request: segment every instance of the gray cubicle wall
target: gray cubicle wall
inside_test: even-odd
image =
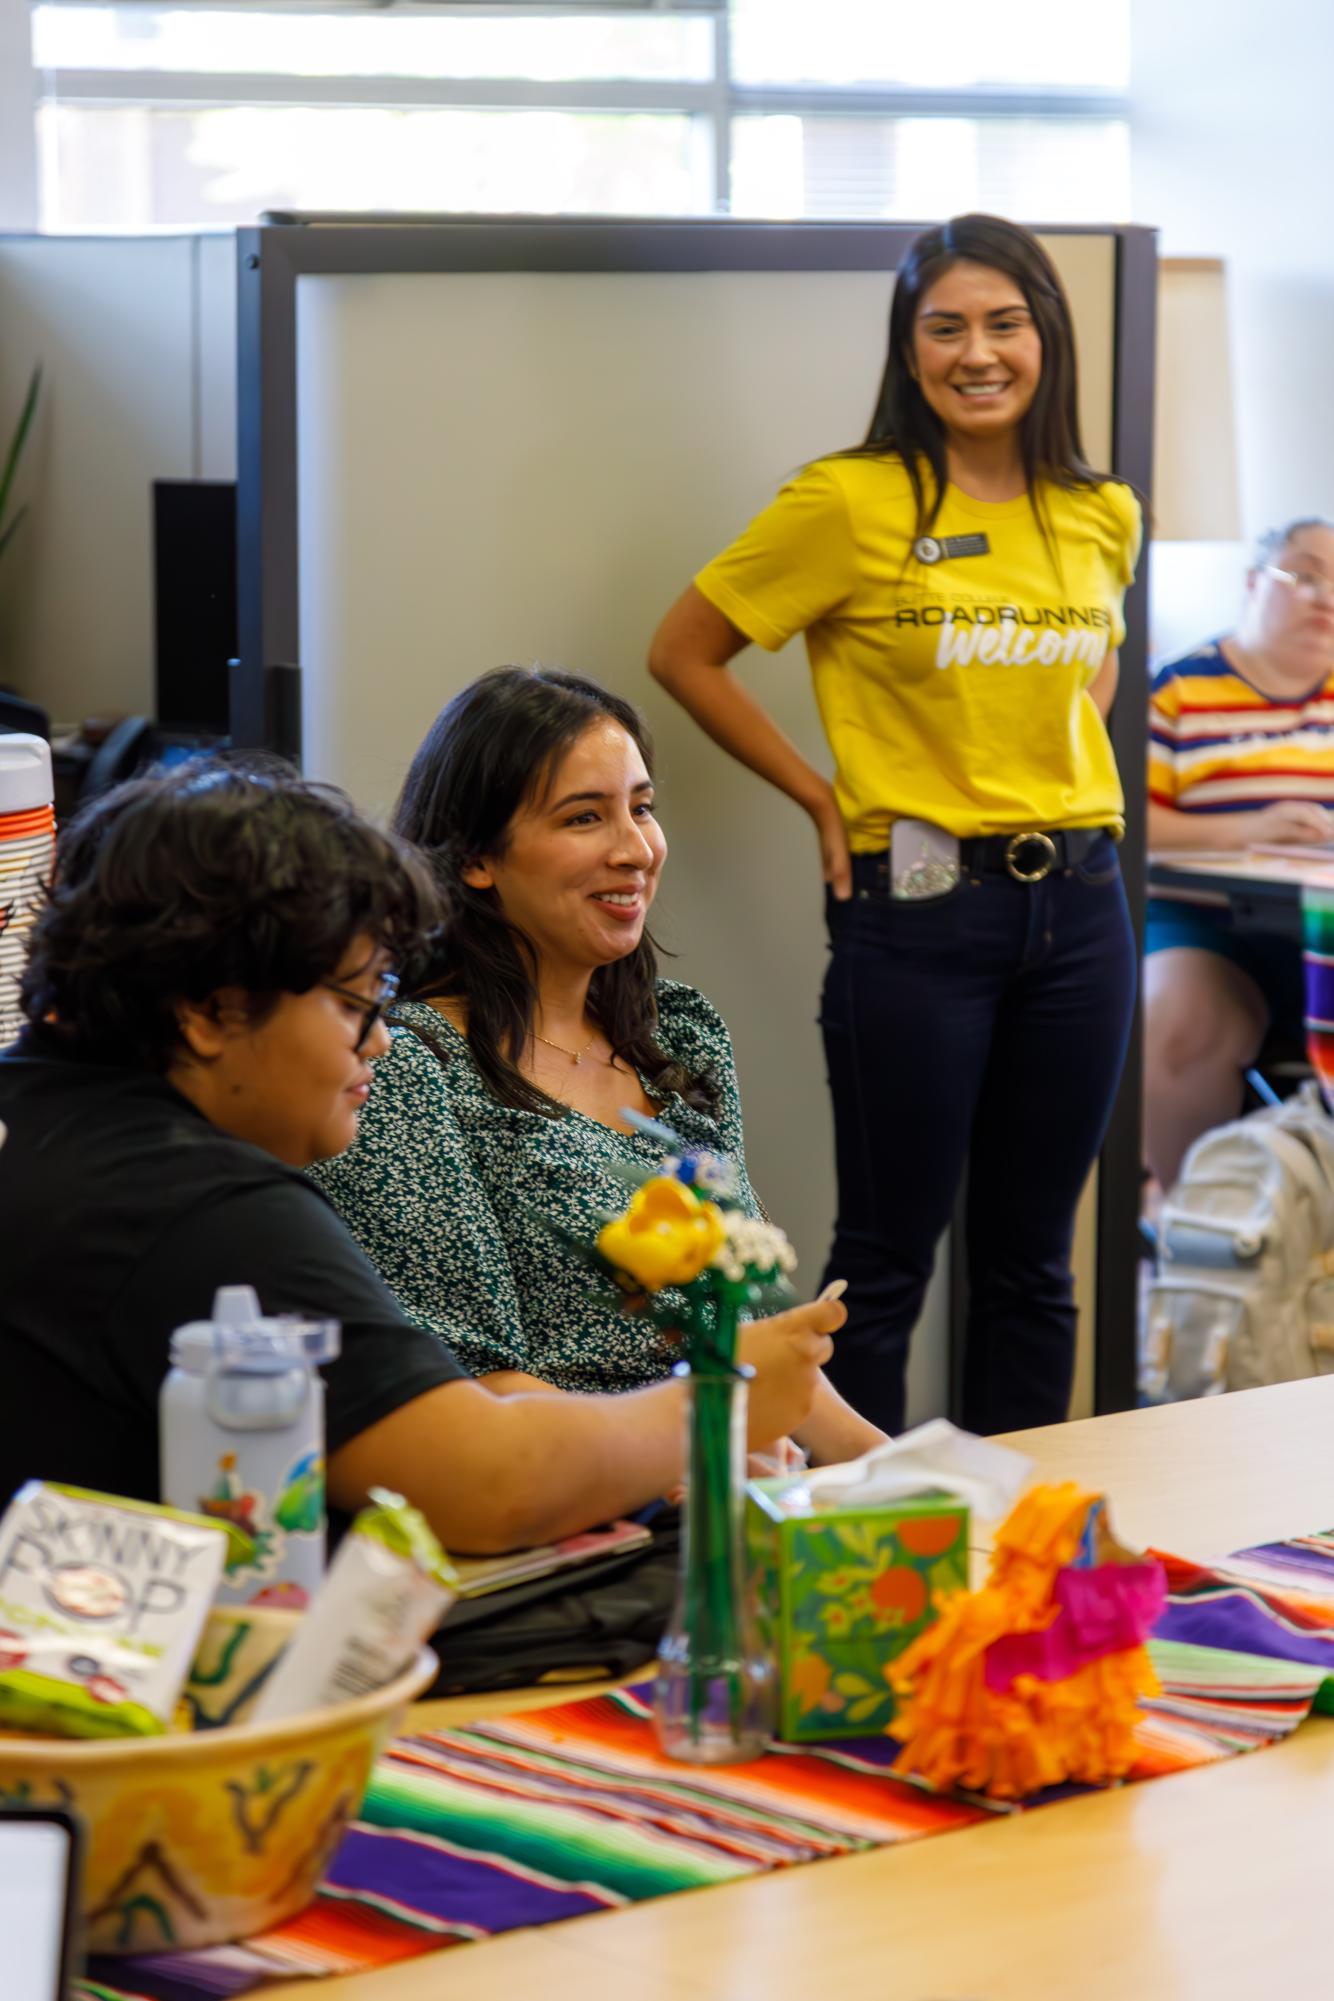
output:
[[[542,660],[587,670],[645,706],[659,743],[662,814],[673,851],[654,921],[674,973],[704,987],[732,1023],[745,1094],[752,1175],[816,1279],[834,1207],[830,1127],[815,1012],[824,953],[816,843],[801,814],[715,749],[647,680],[643,657],[656,619],[693,574],[804,460],[862,435],[879,376],[893,271],[915,231],[901,227],[533,221],[360,222],[307,219],[242,232],[239,244],[242,662],[233,714],[238,737],[301,750],[312,773],[338,780],[375,811],[390,803],[408,757],[437,708],[478,671],[501,662]],[[1071,296],[1081,350],[1083,414],[1090,454],[1146,485],[1150,450],[1153,254],[1147,231],[1081,229],[1048,234]],[[738,669],[814,761],[828,768],[800,645],[775,658],[749,650]],[[1083,1281],[1086,1305],[1100,1290],[1096,1402],[1107,1408],[1129,1397],[1129,1324],[1105,1255]],[[913,1402],[922,1413],[947,1400],[946,1301],[939,1285],[920,1340]],[[1142,760],[1143,619],[1124,650],[1133,765]],[[1104,1251],[1124,1228],[1105,1186],[1097,1201]],[[1145,380],[1132,394],[1128,372],[1138,358]]]
[[[152,480],[159,479],[231,480],[235,475],[235,241],[227,234],[94,237],[0,235],[0,441],[7,442],[34,362],[43,365],[42,403],[20,470],[18,497],[29,502],[28,518],[0,568],[0,680],[41,703],[57,722],[152,711],[153,700]]]

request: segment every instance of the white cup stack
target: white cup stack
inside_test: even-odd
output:
[[[20,1029],[19,984],[27,956],[29,935],[54,869],[55,841],[52,768],[49,746],[39,737],[18,733],[0,734],[0,1048],[15,1040]]]

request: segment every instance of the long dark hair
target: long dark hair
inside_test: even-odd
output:
[[[1083,449],[1078,414],[1076,351],[1070,310],[1061,282],[1046,252],[1030,232],[1004,218],[968,213],[917,236],[896,276],[890,312],[887,359],[866,440],[844,456],[899,456],[914,492],[918,535],[928,532],[940,511],[948,478],[944,428],[923,395],[911,367],[915,323],[923,295],[958,261],[988,266],[1011,278],[1023,294],[1042,344],[1042,368],[1034,398],[1020,425],[1020,452],[1030,499],[1046,538],[1035,490],[1039,477],[1071,490],[1102,485],[1111,477],[1090,467]],[[932,491],[928,494],[921,470],[924,459],[931,470]]]
[[[644,720],[634,707],[590,680],[561,670],[507,666],[480,676],[441,711],[413,759],[395,809],[394,832],[427,854],[448,913],[438,953],[427,975],[414,989],[414,998],[459,998],[467,1004],[469,1049],[486,1086],[499,1101],[518,1109],[564,1117],[567,1110],[522,1075],[517,1060],[530,1039],[537,995],[535,954],[529,939],[504,916],[496,890],[474,888],[463,879],[470,863],[504,854],[513,817],[525,805],[543,797],[565,752],[593,725],[609,716],[632,737],[652,774],[653,751]],[[699,1109],[716,1111],[716,1092],[707,1076],[696,1075],[666,1055],[657,1043],[656,952],[647,931],[633,953],[593,972],[588,1009],[619,1058],[644,1074],[655,1097],[677,1092]]]

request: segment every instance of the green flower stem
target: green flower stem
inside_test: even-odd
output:
[[[738,1387],[735,1357],[738,1318],[736,1301],[721,1290],[710,1303],[713,1311],[700,1310],[690,1331],[691,1409],[684,1587],[684,1612],[690,1647],[690,1734],[697,1743],[710,1685],[726,1676],[732,1725],[739,1728],[742,1705],[740,1666],[743,1654],[737,1568],[741,1497],[736,1488],[732,1441],[733,1406]]]

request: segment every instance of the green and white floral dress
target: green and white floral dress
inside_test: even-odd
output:
[[[356,1142],[346,1153],[311,1170],[410,1319],[440,1336],[472,1371],[521,1370],[568,1391],[625,1390],[656,1380],[669,1371],[678,1351],[652,1328],[619,1311],[599,1279],[536,1219],[547,1214],[590,1241],[603,1216],[624,1209],[629,1190],[610,1168],[617,1161],[654,1165],[664,1149],[644,1136],[616,1132],[574,1109],[558,1119],[505,1106],[490,1096],[473,1063],[466,1039],[436,1010],[420,1002],[397,1007],[391,1049],[379,1062]],[[692,1146],[726,1152],[738,1167],[746,1207],[759,1214],[745,1174],[740,1104],[730,1038],[722,1018],[700,993],[675,981],[658,982],[658,1046],[693,1073],[706,1075],[718,1094],[719,1115],[711,1117],[672,1095],[661,1104],[660,1117]]]

